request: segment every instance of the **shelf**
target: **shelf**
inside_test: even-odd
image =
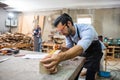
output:
[[[120,46],[108,46],[107,49],[107,56],[108,58],[112,58],[112,59],[116,58],[120,58]],[[108,56],[109,56],[110,57],[108,57]]]
[[[49,37],[48,41],[42,44],[42,50],[43,52],[47,52],[47,53],[54,49],[54,46],[55,48],[55,49],[59,49],[62,45],[64,48],[65,44],[64,46],[65,42],[65,36],[59,34],[55,31],[51,31],[51,34],[47,36]],[[57,44],[56,47],[55,46],[55,44]]]
[[[47,53],[51,51],[52,50],[53,50],[54,43],[43,43],[42,46],[42,52],[46,52]]]

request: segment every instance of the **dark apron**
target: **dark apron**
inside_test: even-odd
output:
[[[86,60],[84,66],[85,68],[97,71],[99,71],[100,65],[100,61],[102,57],[103,53],[102,52],[101,45],[99,41],[100,40],[95,40],[97,41],[93,41],[89,47],[85,52],[86,53],[84,53],[80,56],[86,57]]]
[[[94,42],[93,40],[91,44],[86,51],[82,54],[80,56],[86,57],[86,59],[85,63],[83,67],[88,68],[86,69],[92,70],[99,71],[100,65],[100,61],[102,57],[103,53],[102,52],[101,44],[100,44],[99,40],[94,40]],[[77,33],[80,40],[82,38],[80,37],[78,28],[77,29]],[[71,37],[69,37],[72,42],[76,45],[78,43],[76,43],[73,41],[72,41]]]

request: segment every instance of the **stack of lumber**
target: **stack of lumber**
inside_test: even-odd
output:
[[[0,48],[11,48],[15,47],[19,49],[24,49],[31,50],[33,45],[32,46],[33,42],[33,41],[31,37],[24,35],[26,34],[18,33],[13,33],[15,34],[10,33],[6,33],[2,35],[0,35]]]

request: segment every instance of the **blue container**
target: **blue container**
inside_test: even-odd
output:
[[[100,71],[99,74],[100,77],[110,78],[111,77],[110,72],[102,71]]]

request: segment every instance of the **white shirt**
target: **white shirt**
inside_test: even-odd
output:
[[[92,42],[92,41],[97,40],[98,40],[98,35],[94,28],[92,28],[94,27],[88,24],[74,24],[75,30],[76,31],[74,36],[70,36],[71,38],[71,39],[68,37],[66,37],[66,46],[69,48],[73,47],[74,43],[74,42],[78,44],[76,45],[80,45],[83,49],[85,52],[86,50],[90,45]],[[80,36],[81,39],[79,39]],[[78,27],[78,31],[77,29]],[[79,33],[79,37],[78,35]]]

